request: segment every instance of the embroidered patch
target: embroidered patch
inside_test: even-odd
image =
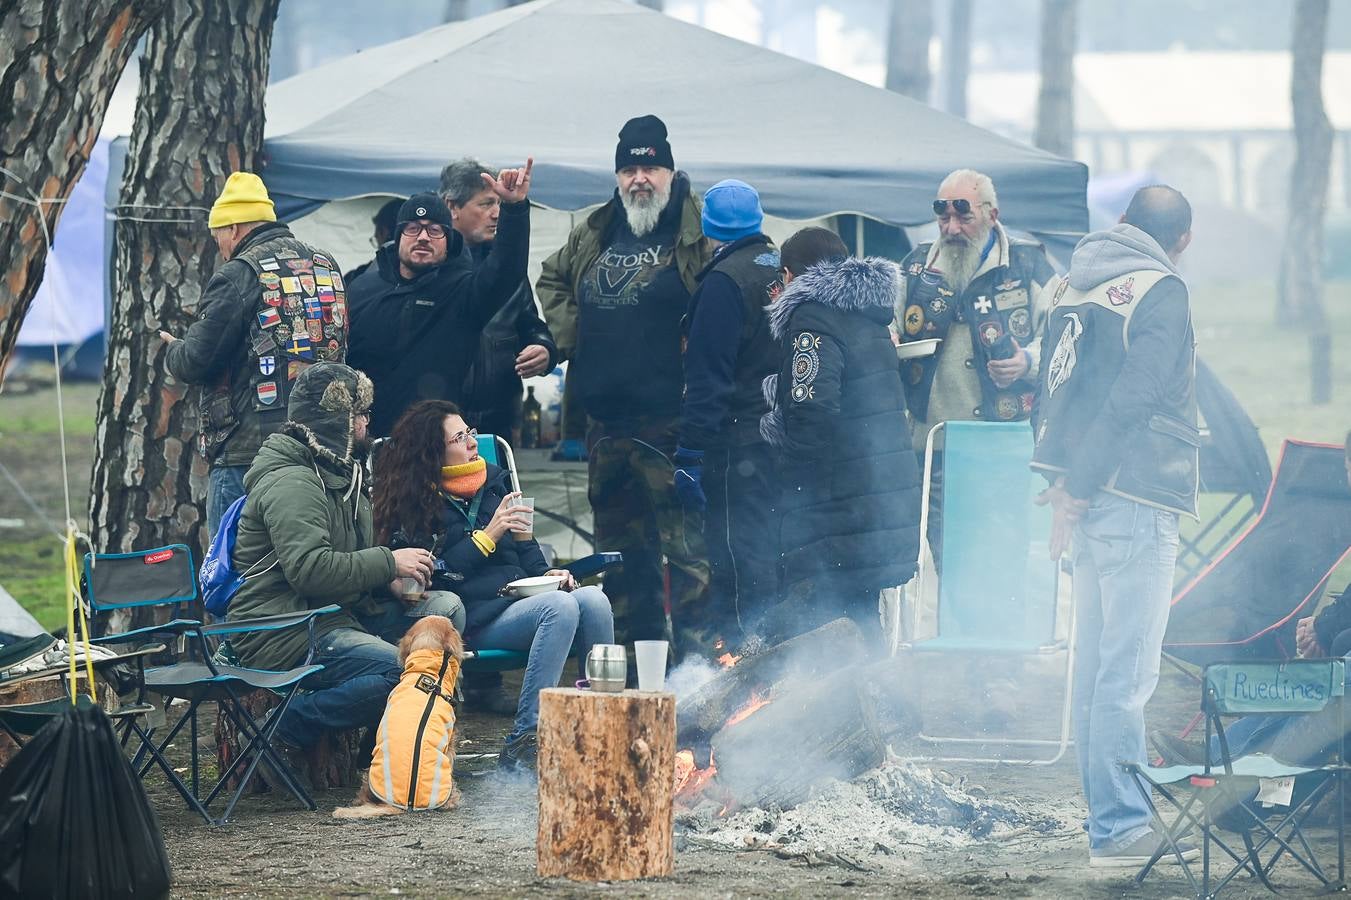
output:
[[[312,357],[311,343],[308,335],[293,335],[286,345],[286,352],[292,355],[308,359]]]
[[[262,299],[265,304],[276,307],[282,304],[282,296],[279,290],[264,290],[262,293]]]
[[[316,283],[313,273],[301,273],[298,278],[305,294],[310,296],[314,296],[316,292]]]
[[[281,319],[276,309],[270,308],[258,314],[260,327],[265,329],[280,325]]]
[[[1066,324],[1058,340],[1047,369],[1047,392],[1050,397],[1069,380],[1077,362],[1077,342],[1083,332],[1083,325],[1077,313],[1065,313]]]
[[[1007,292],[1012,291],[1018,288],[1022,285],[1022,280],[1016,278],[1007,280],[996,285],[994,289],[998,292]]]
[[[1062,278],[1058,284],[1051,301],[1051,307],[1057,306],[1063,297],[1068,287],[1068,282],[1067,278]]]
[[[757,255],[753,261],[756,265],[777,269],[780,267],[780,254],[776,251],[768,251]]]
[[[819,372],[820,364],[819,351],[820,337],[809,332],[803,332],[794,340],[793,373],[793,384],[789,394],[795,402],[802,402],[814,398],[813,382]]]
[[[278,288],[281,282],[281,277],[273,272],[264,272],[259,275],[259,281],[263,288],[270,290],[274,290]]]
[[[904,313],[903,326],[905,333],[910,336],[917,335],[922,329],[925,323],[925,317],[923,308],[918,305],[912,305],[907,307]]]
[[[918,276],[924,269],[924,262],[912,262],[907,270],[907,274],[911,276]]]
[[[929,301],[930,314],[936,317],[942,315],[947,311],[948,307],[947,301],[941,298],[935,298]]]
[[[278,271],[280,267],[276,259],[272,258],[259,260],[259,266],[263,271],[272,272]]]
[[[986,296],[982,295],[976,299],[974,305],[975,311],[979,314],[984,315],[989,313],[993,307],[991,302]]]
[[[314,268],[313,262],[308,259],[287,260],[287,268],[293,273],[312,273]]]
[[[262,355],[267,353],[272,350],[276,349],[277,345],[270,335],[266,333],[260,333],[251,341],[251,347],[256,355]]]
[[[322,319],[323,315],[323,310],[321,302],[318,298],[311,298],[305,298],[303,304],[304,314],[307,319]]]
[[[301,290],[300,282],[298,278],[294,276],[280,278],[280,283],[282,291],[287,294],[299,294]]]
[[[275,256],[280,259],[295,259],[300,255],[295,251],[288,248],[284,248],[276,252]]]
[[[266,405],[270,405],[276,402],[278,394],[276,383],[271,381],[259,383],[256,388],[256,394],[259,401]]]
[[[330,259],[324,255],[315,253],[313,256],[313,262],[317,265],[332,269],[333,265]]]
[[[1120,284],[1109,286],[1106,290],[1106,294],[1113,306],[1122,306],[1130,304],[1134,300],[1133,289],[1134,277],[1132,276]]]
[[[1008,322],[1010,331],[1016,338],[1024,339],[1031,335],[1031,319],[1029,309],[1021,308],[1012,311],[1009,315]]]
[[[262,375],[267,376],[272,375],[276,368],[276,363],[275,356],[263,356],[258,359],[259,370]]]
[[[1006,310],[1029,306],[1029,297],[1027,289],[1015,289],[996,293],[994,300],[995,308],[1002,310]]]
[[[299,375],[302,372],[311,365],[311,363],[293,360],[288,362],[287,375],[288,381],[294,381]]]
[[[1002,394],[997,397],[995,413],[998,419],[1005,421],[1013,420],[1017,417],[1020,411],[1021,407],[1020,401],[1014,396],[1007,394]]]
[[[1003,334],[1003,330],[997,321],[989,321],[979,325],[979,336],[982,344],[988,347],[992,346]]]

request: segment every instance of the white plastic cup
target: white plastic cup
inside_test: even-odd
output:
[[[668,642],[664,640],[647,640],[634,642],[639,691],[658,692],[664,690],[664,686],[668,649]]]
[[[424,591],[423,587],[416,577],[409,576],[399,578],[399,591],[401,598],[407,601],[413,601],[419,599]]]
[[[523,531],[513,530],[513,539],[517,541],[527,541],[533,539],[533,519],[535,498],[519,497],[509,501],[508,509],[514,509],[519,507],[523,507],[530,510],[529,519],[530,523],[530,527]]]

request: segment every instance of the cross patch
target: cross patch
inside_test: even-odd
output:
[[[982,315],[988,314],[992,308],[992,303],[986,296],[982,295],[976,299],[974,306],[976,311]]]

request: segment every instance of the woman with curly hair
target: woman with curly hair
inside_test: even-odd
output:
[[[468,645],[529,651],[514,726],[499,757],[500,767],[516,770],[533,768],[536,757],[535,737],[540,689],[557,685],[571,650],[583,656],[594,643],[613,643],[613,619],[608,599],[599,587],[579,587],[567,570],[549,568],[536,541],[508,533],[530,531],[530,510],[507,507],[520,494],[512,492],[508,473],[479,456],[475,431],[467,426],[455,404],[435,399],[415,403],[398,420],[374,467],[374,520],[377,540],[391,547],[420,546],[431,550],[439,562],[432,588],[458,593],[466,608],[465,640]],[[520,599],[499,596],[500,589],[516,579],[549,574],[563,577],[562,589]]]

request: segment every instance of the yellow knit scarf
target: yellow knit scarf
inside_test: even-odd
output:
[[[472,499],[486,482],[486,461],[480,456],[468,462],[457,465],[445,466],[441,468],[442,487],[446,492],[455,497],[464,500]]]

